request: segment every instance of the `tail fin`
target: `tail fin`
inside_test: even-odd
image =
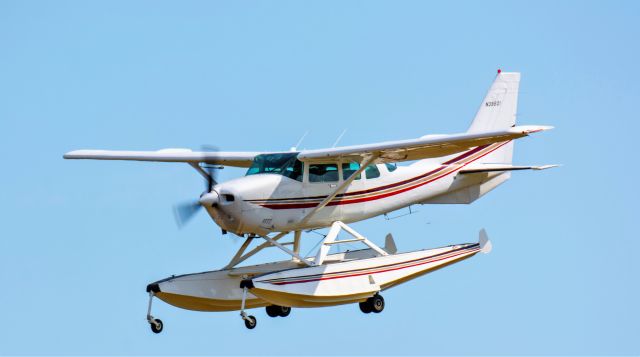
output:
[[[520,73],[507,73],[499,71],[492,85],[486,95],[467,133],[489,132],[508,129],[515,125],[516,121],[517,105],[520,77]],[[476,200],[511,178],[511,171],[503,171],[489,172],[486,168],[474,174],[469,170],[452,184],[444,194],[420,202],[424,204],[467,204]],[[484,164],[499,164],[492,167],[512,167],[512,163],[514,143],[510,141],[485,155],[475,160],[473,165]],[[457,154],[440,158],[442,164],[446,162]],[[484,167],[480,165],[475,167]]]
[[[520,77],[520,73],[514,72],[503,72],[499,71],[493,83],[480,106],[467,132],[469,133],[484,132],[504,129],[512,127],[516,124],[516,118]],[[513,142],[511,142],[483,158],[481,162],[511,164],[512,163],[513,149]]]
[[[392,254],[393,254],[397,253],[397,249],[395,241],[391,233],[389,233],[385,238],[385,245],[384,249],[387,253]]]
[[[485,229],[484,228],[480,230],[479,234],[479,238],[480,252],[485,254],[489,253],[492,249],[492,245],[490,240],[489,239]]]
[[[515,125],[520,77],[520,73],[514,72],[509,73],[503,72],[499,72],[491,87],[487,93],[472,123],[467,132],[470,133],[491,131],[509,128]]]

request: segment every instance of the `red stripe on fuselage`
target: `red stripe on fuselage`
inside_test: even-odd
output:
[[[326,205],[331,206],[365,202],[385,198],[409,191],[435,181],[458,171],[465,166],[491,153],[505,145],[511,141],[506,141],[493,149],[479,156],[473,160],[461,165],[454,170],[434,178],[418,184],[382,194],[367,197],[352,199],[342,199],[346,196],[376,192],[389,188],[395,187],[418,180],[433,174],[448,167],[442,166],[419,176],[388,185],[366,190],[339,195],[332,201]],[[302,202],[300,203],[271,203],[259,204],[260,206],[271,209],[287,209],[310,208],[317,206],[319,202]],[[446,162],[447,165],[465,158],[474,153],[477,153],[490,145],[486,145],[473,149],[466,153]],[[312,197],[300,198],[301,201]],[[318,198],[323,198],[327,196],[321,196]]]
[[[428,176],[438,171],[443,170],[447,166],[442,166],[438,168],[421,175],[401,181],[386,185],[364,190],[344,193],[336,195],[336,198],[342,198],[340,197],[359,195],[376,192],[406,184]],[[490,146],[491,144],[481,146],[477,147],[446,162],[442,165],[447,165],[463,159],[484,149]],[[267,201],[272,202],[292,200],[296,199],[298,200],[323,199],[328,196],[308,196],[310,197],[294,198],[276,198],[267,200]],[[265,201],[265,200],[247,200],[247,202],[257,203]]]

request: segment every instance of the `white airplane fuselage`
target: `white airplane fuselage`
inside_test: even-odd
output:
[[[467,175],[459,175],[458,171],[469,164],[476,162],[509,143],[502,142],[481,146],[462,153],[442,158],[421,160],[408,166],[396,167],[378,163],[379,177],[369,179],[364,171],[360,178],[353,181],[323,208],[306,221],[304,219],[322,200],[335,191],[348,175],[343,175],[341,162],[336,163],[339,170],[337,180],[332,182],[309,182],[309,164],[305,163],[301,181],[278,174],[263,173],[245,176],[216,185],[210,195],[216,195],[216,204],[212,206],[204,204],[212,218],[224,230],[238,234],[266,234],[272,232],[284,232],[325,227],[336,221],[348,223],[363,220],[419,203],[470,203],[474,198],[465,198],[464,188],[477,187],[484,194],[509,178],[510,174],[501,172]],[[448,197],[444,202],[438,202],[438,197]]]

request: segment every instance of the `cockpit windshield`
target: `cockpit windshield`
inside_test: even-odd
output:
[[[303,165],[301,161],[297,160],[298,153],[284,153],[280,154],[265,154],[257,155],[254,159],[252,165],[248,170],[246,174],[247,176],[256,174],[269,173],[282,175],[298,181],[302,182],[303,172]]]

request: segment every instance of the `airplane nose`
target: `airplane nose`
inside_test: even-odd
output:
[[[217,192],[215,191],[211,191],[211,192],[204,194],[200,197],[199,202],[202,206],[209,207],[214,207],[219,201],[219,196]]]

